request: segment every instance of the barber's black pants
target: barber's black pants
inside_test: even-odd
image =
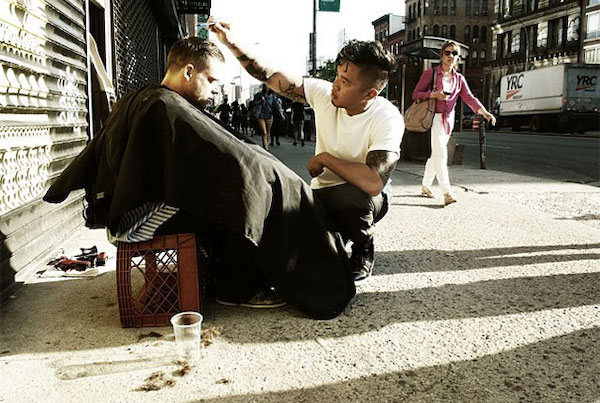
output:
[[[314,194],[324,205],[328,211],[335,227],[334,229],[341,234],[344,241],[352,240],[354,244],[361,246],[366,244],[373,237],[374,231],[374,224],[383,218],[388,210],[388,204],[387,197],[383,192],[376,196],[372,196],[366,193],[357,187],[348,183],[314,190]]]
[[[215,278],[215,292],[217,297],[222,300],[236,303],[245,302],[258,292],[266,287],[266,283],[258,268],[255,258],[257,247],[244,237],[234,233],[221,225],[180,210],[180,211],[158,228],[154,235],[163,235],[181,233],[196,233],[197,242],[205,246],[211,257],[210,261],[214,261],[214,267],[209,267]]]

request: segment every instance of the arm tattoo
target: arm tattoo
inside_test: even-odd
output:
[[[272,69],[259,63],[258,61],[250,57],[245,54],[241,54],[237,58],[241,65],[246,69],[248,73],[259,81],[264,82],[268,80],[273,74]]]
[[[366,164],[377,171],[381,179],[384,186],[387,182],[398,161],[399,157],[398,153],[388,151],[378,150],[368,152]]]
[[[295,83],[291,83],[286,81],[279,80],[278,85],[278,89],[279,87],[278,93],[292,100],[297,102],[306,103],[305,97],[299,95],[295,92],[298,87]],[[287,88],[285,87],[287,84]]]

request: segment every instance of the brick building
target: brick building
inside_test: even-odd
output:
[[[375,33],[375,40],[381,42],[385,48],[389,49],[396,57],[399,61],[400,55],[400,48],[404,42],[405,37],[404,20],[404,16],[397,15],[389,13],[372,22]],[[403,89],[400,72],[401,68],[399,64],[398,67],[391,73],[388,85],[383,94],[386,97],[395,105],[400,106],[401,96]]]

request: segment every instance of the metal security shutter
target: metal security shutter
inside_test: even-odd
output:
[[[50,205],[40,200],[51,182],[85,146],[87,135],[87,62],[85,36],[85,8],[82,0],[20,1],[0,0],[0,269],[0,288],[4,288],[14,281],[15,273],[55,246],[81,222],[80,194],[74,194],[60,205]]]
[[[114,12],[113,16],[114,32],[115,74],[117,98],[148,84],[160,82],[162,72],[160,71],[158,23],[147,2],[136,0],[120,0],[113,2]]]

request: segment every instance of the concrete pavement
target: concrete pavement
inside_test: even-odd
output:
[[[599,187],[504,173],[489,166],[486,171],[458,165],[449,168],[458,203],[444,208],[436,185],[432,188],[440,197],[432,200],[418,196],[423,165],[401,162],[394,173],[394,199],[388,216],[377,226],[375,275],[358,289],[358,293],[344,313],[330,322],[310,320],[291,307],[267,311],[225,307],[208,300],[203,328],[219,330],[196,367],[184,368],[174,362],[175,344],[171,327],[124,329],[120,328],[115,283],[114,248],[107,243],[102,231],[83,229],[65,242],[65,252],[74,254],[78,247],[95,244],[111,254],[106,273],[96,278],[52,281],[33,276],[2,305],[0,320],[0,401],[15,402],[59,401],[222,402],[328,402],[351,401],[382,402],[517,402],[591,402],[600,400],[600,196]],[[314,142],[303,148],[285,140],[271,151],[308,180],[304,165],[312,153]]]

